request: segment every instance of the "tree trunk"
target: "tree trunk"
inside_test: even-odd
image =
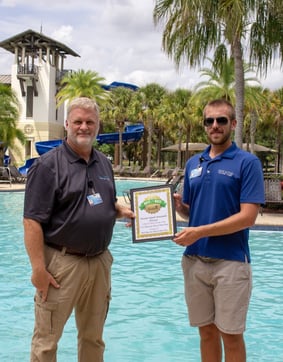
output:
[[[147,164],[148,145],[148,131],[146,127],[144,130],[143,142],[142,153],[142,167],[145,168]]]
[[[123,144],[122,135],[125,123],[123,119],[122,121],[117,121],[119,136],[119,166],[122,167],[123,163]]]
[[[187,129],[186,134],[186,147],[184,163],[183,167],[185,166],[186,162],[188,159],[190,155],[189,144],[189,143],[191,139],[191,130],[190,121],[188,121]]]
[[[0,147],[0,166],[3,167],[4,165],[4,149],[3,151]]]
[[[151,166],[151,160],[152,142],[152,138],[153,126],[153,122],[151,117],[150,115],[148,122],[148,142],[147,159],[147,165],[146,165],[149,170]]]
[[[157,152],[157,163],[156,165],[158,169],[160,168],[161,164],[161,156],[162,140],[162,132],[159,128],[158,130],[158,135]]]
[[[255,111],[253,109],[251,112],[250,135],[251,149],[251,153],[254,154],[255,152],[254,148],[255,142],[256,125],[257,121],[257,115]]]
[[[182,132],[181,128],[179,128],[178,137],[178,147],[177,160],[177,164],[176,166],[180,168],[181,168],[181,155],[182,149],[181,151],[182,136]]]
[[[123,156],[122,141],[122,131],[123,130],[119,129],[119,166],[122,167],[123,163]]]
[[[281,149],[283,132],[283,120],[280,116],[280,114],[278,114],[276,121],[277,134],[276,139],[276,150],[278,151],[276,159],[275,168],[275,172],[278,173],[283,173],[283,165],[281,157],[282,157],[282,151]]]
[[[244,70],[243,61],[242,48],[241,43],[239,39],[235,39],[234,43],[232,47],[232,53],[234,58],[235,76],[235,93],[236,103],[235,107],[236,113],[237,124],[235,132],[235,141],[238,147],[242,148],[243,138],[243,131],[244,109],[244,99],[245,95],[244,90],[245,85],[244,82]]]

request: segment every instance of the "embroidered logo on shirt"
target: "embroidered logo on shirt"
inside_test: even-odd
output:
[[[234,173],[230,171],[224,170],[219,169],[218,171],[218,175],[219,174],[225,175],[231,177],[235,174]]]

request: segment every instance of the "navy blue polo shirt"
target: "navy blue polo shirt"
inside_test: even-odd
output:
[[[247,203],[264,204],[264,185],[262,168],[260,160],[254,155],[238,148],[234,142],[223,154],[211,159],[209,155],[210,146],[201,154],[195,155],[187,162],[186,167],[184,183],[183,202],[190,205],[190,209],[189,226],[198,226],[213,223],[226,218],[239,212],[241,203]],[[187,247],[185,251],[185,255],[196,255],[217,258],[222,258],[228,260],[246,261],[250,262],[250,253],[248,244],[249,232],[248,228],[240,231],[226,235],[201,238],[192,245]]]
[[[29,169],[26,186],[24,208],[24,217],[35,220],[42,225],[45,242],[62,245],[83,253],[93,254],[106,249],[110,243],[116,218],[115,204],[116,200],[116,192],[114,178],[111,164],[106,156],[94,149],[88,163],[74,152],[64,140],[62,145],[51,150],[40,157]],[[96,205],[91,205],[86,197],[94,192],[99,193],[103,202]]]

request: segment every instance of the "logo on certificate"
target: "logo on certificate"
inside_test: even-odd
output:
[[[139,208],[140,210],[144,210],[148,213],[153,214],[159,212],[162,207],[166,207],[166,202],[156,195],[154,195],[146,198],[145,199],[140,205]]]

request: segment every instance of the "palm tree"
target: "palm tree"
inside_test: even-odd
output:
[[[274,92],[275,100],[276,100],[278,105],[277,109],[277,113],[275,109],[275,118],[277,134],[276,141],[276,145],[278,152],[279,158],[278,156],[278,161],[276,167],[276,172],[280,172],[280,167],[281,169],[281,174],[283,171],[283,87],[281,87],[281,88]]]
[[[208,60],[211,64],[211,68],[205,68],[201,69],[202,76],[206,76],[208,79],[197,84],[195,88],[196,92],[192,98],[192,100],[196,99],[201,104],[202,108],[210,99],[223,98],[230,101],[235,104],[235,85],[234,62],[233,57],[224,62],[218,63],[208,58]],[[250,126],[251,148],[252,153],[254,153],[254,145],[255,141],[254,139],[256,127],[256,123],[259,118],[259,110],[262,104],[267,101],[266,97],[264,96],[262,88],[258,86],[251,86],[250,83],[260,83],[256,77],[248,77],[247,75],[253,72],[253,68],[244,62],[244,71],[245,97],[246,99],[244,113],[244,118],[246,122],[249,122]]]
[[[234,60],[236,111],[238,123],[235,135],[236,142],[241,148],[242,144],[242,137],[244,106],[244,66],[243,45],[248,50],[250,61],[256,65],[262,74],[266,74],[270,62],[277,56],[283,58],[283,39],[282,35],[283,29],[283,4],[281,0],[270,1],[266,0],[251,1],[247,0],[224,0],[214,1],[204,0],[196,2],[191,0],[156,0],[153,16],[155,24],[164,21],[165,25],[162,41],[163,47],[166,53],[173,58],[178,68],[183,61],[194,67],[202,64],[205,58],[211,51],[215,50],[215,57],[219,62],[223,53],[223,43],[230,47],[230,55]],[[244,44],[248,38],[249,44]],[[233,21],[230,14],[234,14]]]
[[[267,117],[271,118],[271,127],[274,132],[273,143],[272,148],[274,148],[278,151],[278,155],[275,167],[275,172],[280,173],[280,169],[283,173],[283,87],[279,89],[272,92],[269,91],[268,94],[270,99],[269,102],[265,104],[265,108],[268,113],[266,113]]]
[[[197,84],[194,89],[194,97],[197,97],[203,100],[203,104],[206,104],[210,99],[223,98],[232,102],[235,103],[235,89],[234,62],[232,58],[229,59],[225,62],[221,62],[221,64],[215,62],[211,59],[207,57],[207,61],[211,64],[210,68],[206,67],[200,69],[201,77],[206,76],[207,80],[202,81]]]
[[[159,107],[166,92],[165,88],[156,83],[150,83],[143,87],[138,90],[134,98],[134,102],[132,104],[132,108],[137,118],[143,121],[145,125],[147,137],[146,143],[144,149],[147,153],[146,162],[146,168],[149,174],[151,169],[152,147],[152,141],[154,130],[154,124],[155,124],[158,111],[158,107]]]
[[[118,129],[119,135],[119,153],[118,151],[119,159],[119,166],[122,167],[122,157],[123,153],[122,144],[123,146],[122,137],[122,133],[124,129],[125,123],[129,118],[129,110],[130,104],[132,100],[133,90],[123,87],[113,88],[110,92],[110,97],[108,100],[107,104],[105,103],[101,110],[101,118],[105,121],[114,121]],[[117,157],[115,157],[115,167],[117,162]]]
[[[262,121],[261,111],[263,103],[264,104],[270,103],[269,102],[268,98],[264,92],[264,89],[260,86],[252,86],[246,85],[245,90],[245,95],[246,93],[245,100],[246,98],[244,111],[245,113],[245,118],[244,127],[248,129],[247,134],[249,133],[249,137],[246,137],[247,144],[250,143],[250,149],[251,153],[255,153],[254,147],[255,145],[255,140],[256,130],[258,127],[258,122]]]
[[[161,118],[162,124],[165,129],[167,129],[176,136],[177,135],[178,144],[177,163],[176,167],[182,168],[181,149],[181,144],[185,135],[186,139],[186,144],[188,145],[191,136],[187,133],[190,132],[189,101],[191,97],[191,91],[184,89],[178,89],[173,92],[168,93],[164,99],[161,109],[163,114]]]
[[[20,155],[20,149],[16,146],[16,141],[18,141],[22,144],[26,143],[24,134],[21,130],[17,128],[17,124],[19,116],[19,104],[16,96],[12,89],[8,86],[4,84],[0,84],[0,166],[3,166],[4,160],[4,153],[8,148],[14,151]]]
[[[68,73],[63,77],[60,83],[61,84],[61,88],[56,96],[59,106],[67,100],[70,100],[77,97],[87,97],[95,99],[100,106],[108,98],[109,94],[106,90],[103,89],[103,82],[106,80],[102,77],[100,77],[98,73],[93,71],[77,70],[79,71]]]

